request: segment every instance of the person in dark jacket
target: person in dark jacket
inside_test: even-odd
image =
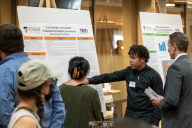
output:
[[[192,72],[192,62],[189,57],[188,58],[187,52],[189,45],[189,40],[187,36],[183,33],[179,32],[175,32],[169,36],[168,45],[168,51],[170,55],[171,59],[175,59],[175,62],[168,68],[165,85],[164,86],[164,95],[157,98],[152,98],[151,100],[153,105],[161,109],[162,113],[163,113],[162,118],[162,122],[161,127],[164,128],[192,128],[192,99],[191,101],[192,93],[192,78],[191,80]]]
[[[152,88],[157,94],[163,94],[163,83],[159,73],[152,68],[146,64],[150,58],[149,53],[147,48],[141,45],[132,45],[129,50],[128,54],[130,58],[129,63],[130,61],[130,66],[129,66],[125,69],[111,73],[107,73],[92,77],[85,80],[84,79],[84,84],[96,84],[112,82],[121,81],[126,80],[127,90],[128,95],[127,98],[127,106],[125,114],[125,118],[129,117],[138,118],[144,119],[147,122],[151,124],[153,128],[158,128],[159,122],[161,120],[161,116],[162,114],[159,108],[155,108],[150,101],[148,97],[144,92],[144,90],[148,87]]]

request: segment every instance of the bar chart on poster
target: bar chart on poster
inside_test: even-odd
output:
[[[157,71],[160,75],[163,81],[164,84],[165,80],[164,74],[165,75],[167,71],[166,65],[171,64],[175,61],[173,60],[171,60],[170,57],[168,50],[168,41],[170,34],[171,34],[175,32],[183,32],[183,30],[182,23],[180,15],[163,14],[157,13],[152,13],[140,12],[141,27],[143,40],[143,45],[147,47],[149,51],[150,57],[148,64],[150,66]]]
[[[166,51],[166,48],[165,41],[161,42],[163,43],[159,43],[159,51]]]
[[[169,37],[169,35],[172,33],[168,34],[155,34],[155,36],[154,36],[157,47],[158,52],[160,57],[164,57],[165,58],[169,57],[168,48],[168,43],[167,45]]]

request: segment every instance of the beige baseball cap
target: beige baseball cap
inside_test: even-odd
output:
[[[50,78],[52,78],[59,77],[63,75],[63,72],[60,70],[52,70],[48,67],[40,60],[37,60],[33,59],[35,60],[30,60],[22,64],[20,68],[18,70],[17,80],[18,84],[18,88],[21,90],[25,91],[33,89],[41,85],[45,82]]]

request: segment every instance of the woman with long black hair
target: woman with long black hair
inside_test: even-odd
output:
[[[75,57],[71,59],[69,63],[68,72],[71,78],[70,80],[60,86],[59,85],[61,95],[65,103],[65,107],[67,111],[67,112],[64,124],[65,128],[88,128],[89,126],[89,121],[101,121],[103,120],[103,116],[101,110],[101,106],[99,97],[98,92],[94,89],[88,86],[83,86],[82,82],[86,77],[90,69],[90,66],[88,61],[82,57]]]

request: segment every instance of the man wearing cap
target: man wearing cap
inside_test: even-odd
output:
[[[0,128],[7,128],[11,115],[15,108],[18,104],[19,102],[17,97],[16,99],[17,85],[17,71],[20,66],[25,62],[29,60],[27,53],[24,52],[24,48],[23,37],[21,30],[15,26],[6,24],[1,26],[0,27],[0,72],[0,104]],[[66,114],[66,112],[64,108],[64,103],[61,98],[58,86],[56,86],[55,89],[54,93],[51,99],[45,103],[44,102],[44,106],[43,123],[46,128],[61,128],[63,124]]]

